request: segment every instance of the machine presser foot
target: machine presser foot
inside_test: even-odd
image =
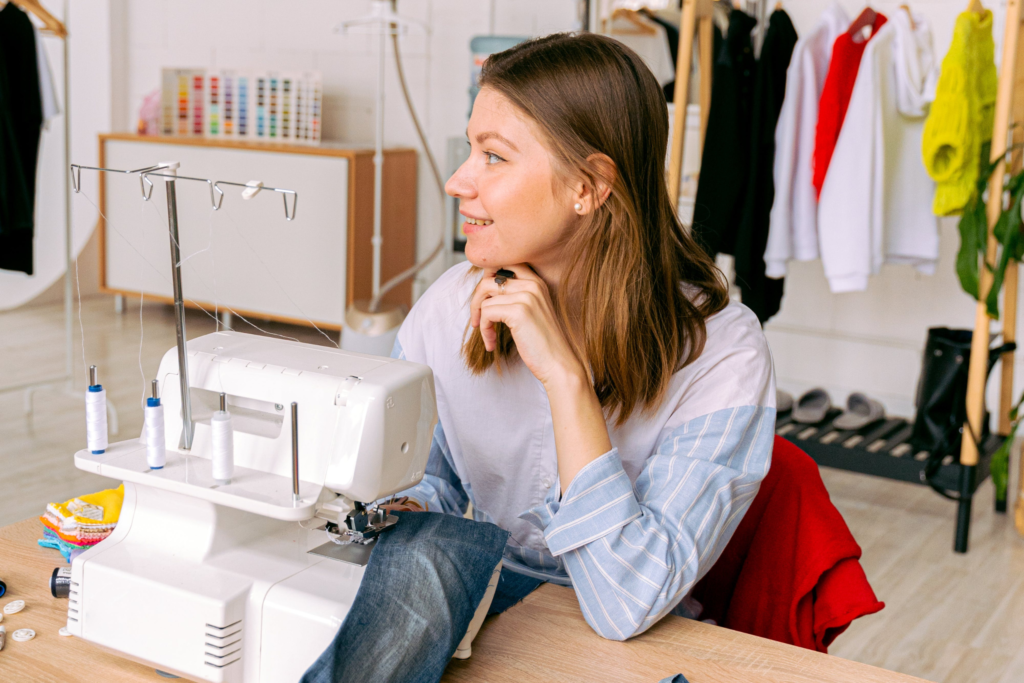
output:
[[[328,522],[325,530],[330,541],[309,551],[311,553],[353,564],[364,566],[368,563],[371,552],[380,534],[394,527],[398,523],[399,517],[379,508],[369,508],[357,502],[354,509],[345,517],[345,529],[333,522]]]

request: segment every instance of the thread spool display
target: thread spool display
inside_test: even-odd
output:
[[[158,385],[157,380],[152,380],[152,397],[148,398],[145,410],[145,422],[147,457],[147,463],[151,470],[162,469],[166,462],[166,453],[164,415],[163,408],[158,395]]]
[[[98,382],[96,365],[92,365],[90,369],[90,384],[86,392],[87,448],[94,454],[103,454],[108,446],[107,418],[106,405],[106,392]]]
[[[226,409],[226,394],[220,393],[220,410],[214,413],[211,420],[213,451],[212,464],[213,479],[219,484],[223,485],[229,483],[233,473],[233,430],[230,413]]]

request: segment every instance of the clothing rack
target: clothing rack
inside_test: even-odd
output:
[[[668,179],[669,197],[673,208],[677,210],[685,146],[686,120],[694,36],[698,33],[700,80],[699,102],[700,110],[700,124],[699,147],[703,147],[711,99],[714,36],[712,0],[683,0],[680,27],[674,95],[674,106],[673,133],[671,141]]]
[[[70,179],[65,171],[64,197],[65,221],[64,230],[65,240],[64,308],[65,336],[65,369],[63,375],[4,387],[0,387],[0,394],[24,390],[24,416],[31,416],[33,412],[33,396],[36,391],[51,390],[60,385],[63,392],[84,400],[80,393],[74,391],[74,373],[73,290],[72,269],[75,263],[72,228]],[[56,37],[62,40],[63,72],[63,118],[64,136],[62,169],[68,169],[70,162],[70,114],[71,106],[69,94],[70,63],[68,45],[68,29],[69,9],[68,0],[63,1],[63,22],[57,19],[36,0],[8,0],[35,17],[44,25],[39,33]],[[117,412],[113,401],[107,399],[108,425],[111,433],[115,435],[119,433]]]
[[[945,454],[931,483],[937,487],[956,494],[958,505],[954,550],[959,553],[967,553],[972,500],[976,489],[989,474],[991,458],[1010,432],[1013,401],[1014,351],[1003,352],[997,432],[982,439],[980,451],[971,434],[981,436],[985,416],[984,399],[991,332],[986,300],[994,279],[991,270],[980,268],[979,296],[969,364],[967,416],[960,454]],[[794,440],[820,465],[897,480],[926,484],[925,466],[929,453],[915,452],[909,442],[913,423],[898,418],[885,420],[854,431],[839,431],[830,424],[839,411],[834,411],[817,425],[800,425],[784,414],[777,419],[776,433]],[[1007,0],[1002,62],[999,72],[992,142],[993,162],[1000,162],[989,180],[987,264],[995,264],[998,246],[993,230],[1002,210],[1003,187],[1007,169],[1002,153],[1024,138],[1024,87],[1015,87],[1018,76],[1024,79],[1024,41],[1020,40],[1023,0]],[[669,194],[674,207],[678,202],[685,133],[685,108],[677,105],[686,99],[695,24],[700,23],[701,97],[701,146],[710,98],[711,24],[711,0],[683,0],[675,99],[677,103],[669,167]],[[1011,261],[1006,271],[1002,341],[1014,343],[1016,334],[1018,263]],[[1017,149],[1009,160],[1012,173],[1024,167],[1024,153]],[[1017,499],[1017,529],[1024,536],[1024,499]],[[968,11],[984,11],[978,0],[971,0]],[[1005,502],[996,501],[997,512],[1005,512]],[[1021,479],[1024,483],[1024,457],[1022,453]],[[704,31],[708,38],[705,53]]]

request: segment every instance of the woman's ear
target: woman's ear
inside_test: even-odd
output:
[[[573,195],[574,207],[577,214],[582,215],[592,212],[602,205],[610,195],[617,173],[617,168],[613,160],[605,154],[595,153],[587,158],[589,169],[588,177],[589,183],[582,182],[577,185]]]

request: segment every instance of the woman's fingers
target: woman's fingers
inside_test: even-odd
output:
[[[497,334],[494,323],[502,323],[508,326],[514,335],[520,330],[532,311],[536,309],[536,297],[530,292],[520,291],[486,299],[482,303],[479,310],[479,328],[487,351],[494,351],[496,346]]]
[[[513,266],[505,269],[518,268],[523,268],[533,275],[529,279],[508,278],[503,285],[496,284],[493,277],[484,276],[478,284],[471,300],[471,317],[470,322],[471,326],[476,327],[480,325],[480,309],[484,301],[493,298],[525,291],[537,293],[542,287],[546,287],[542,281],[529,268],[522,266]]]

